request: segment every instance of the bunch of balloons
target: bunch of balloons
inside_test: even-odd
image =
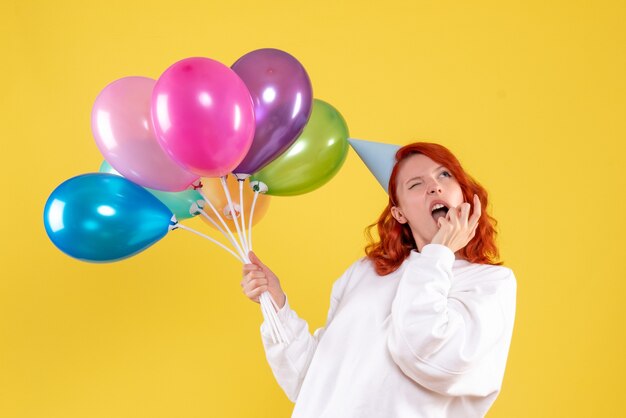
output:
[[[314,98],[309,77],[301,63],[288,53],[275,49],[259,49],[246,54],[229,67],[209,58],[191,57],[174,63],[156,80],[144,77],[125,77],[108,84],[98,96],[92,109],[91,124],[96,143],[105,160],[97,173],[79,175],[64,182],[51,193],[44,210],[44,224],[51,241],[64,253],[81,260],[95,262],[117,261],[131,256],[147,248],[175,229],[186,229],[219,245],[242,262],[249,262],[247,255],[252,248],[252,226],[267,210],[270,196],[292,196],[312,191],[326,183],[338,172],[346,158],[348,147],[348,128],[340,113],[328,103]],[[208,236],[183,225],[180,221],[198,215],[225,236],[233,248],[228,247]],[[270,309],[271,297],[267,293],[261,299],[264,314],[271,315],[276,339],[280,341],[286,338]]]

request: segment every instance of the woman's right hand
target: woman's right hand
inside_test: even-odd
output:
[[[243,279],[241,283],[242,288],[245,295],[254,302],[259,303],[259,297],[264,291],[269,291],[272,297],[277,304],[279,308],[283,307],[286,300],[286,296],[281,288],[279,280],[275,274],[266,266],[265,266],[253,252],[249,252],[249,257],[252,263],[243,265]]]

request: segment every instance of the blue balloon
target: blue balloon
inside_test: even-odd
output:
[[[107,262],[120,260],[131,256],[149,247],[168,233],[173,214],[164,204],[143,188],[120,176],[102,173],[92,173],[74,177],[64,182],[55,189],[47,200],[44,211],[44,222],[47,234],[53,243],[63,252],[77,259],[94,262]]]

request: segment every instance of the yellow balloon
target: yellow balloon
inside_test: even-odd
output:
[[[203,186],[202,191],[204,195],[213,205],[233,233],[237,231],[229,205],[220,178],[203,178],[202,181]],[[235,215],[241,228],[241,208],[239,186],[239,182],[234,176],[228,175],[226,182],[233,204]],[[249,225],[251,209],[255,193],[250,186],[249,179],[245,179],[243,186],[244,217],[246,232]],[[253,226],[260,221],[268,210],[270,200],[270,196],[263,194],[259,194],[256,203],[254,211]],[[204,206],[204,211],[221,227],[223,227],[221,223],[216,217],[209,205]],[[199,217],[209,225],[215,229],[214,225],[203,216]]]

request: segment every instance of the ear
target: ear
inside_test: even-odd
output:
[[[394,218],[401,224],[403,224],[407,223],[407,219],[406,218],[398,207],[394,206],[391,209],[391,213]]]

